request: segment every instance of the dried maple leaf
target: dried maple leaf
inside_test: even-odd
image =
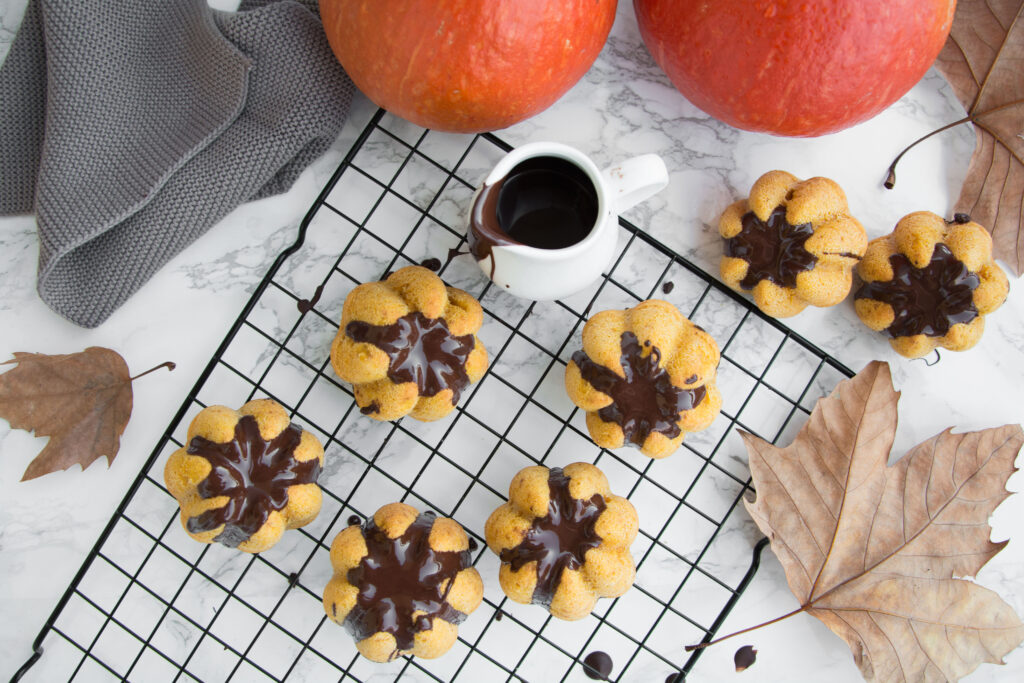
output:
[[[79,463],[84,469],[101,456],[106,456],[109,465],[117,454],[120,437],[126,426],[132,410],[132,379],[124,359],[113,350],[91,346],[83,352],[63,355],[50,355],[17,352],[13,360],[4,363],[18,365],[0,376],[0,417],[7,419],[12,428],[34,431],[37,436],[49,436],[50,440],[24,471],[23,482]],[[173,368],[173,364],[166,363],[161,366]]]
[[[977,222],[988,227],[993,236],[995,257],[1007,264],[1018,277],[1024,272],[1024,129],[1024,53],[1024,0],[959,0],[951,32],[936,64],[969,114],[975,116],[976,146],[962,190],[954,210],[968,214]],[[1005,107],[1009,102],[1017,102],[1016,106]]]
[[[888,364],[874,361],[853,379],[841,382],[831,396],[819,400],[809,419],[790,446],[783,449],[744,433],[757,498],[746,506],[784,567],[790,589],[801,602],[798,612],[813,614],[846,640],[865,679],[889,681],[957,680],[984,662],[999,662],[1024,639],[1024,623],[994,592],[959,577],[971,577],[1006,544],[990,542],[989,514],[1009,495],[1005,487],[1024,439],[1024,432],[1016,425],[961,434],[946,430],[918,446],[890,467],[887,463],[896,430],[898,393],[893,389]]]

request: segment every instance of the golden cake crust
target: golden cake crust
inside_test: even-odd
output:
[[[413,507],[403,503],[391,503],[379,508],[367,526],[351,525],[341,531],[331,544],[330,559],[335,574],[325,587],[323,601],[325,611],[332,620],[345,627],[355,636],[359,630],[346,625],[346,620],[354,610],[360,611],[360,586],[349,582],[350,571],[356,569],[369,556],[379,533],[391,540],[400,539],[412,528],[426,532],[430,551],[437,557],[446,557],[460,569],[444,580],[437,587],[445,605],[464,616],[473,612],[481,603],[483,596],[483,584],[479,574],[468,562],[469,538],[461,526],[452,519],[421,514]],[[359,652],[372,661],[386,662],[403,655],[413,655],[425,658],[436,658],[448,651],[457,639],[458,625],[441,616],[433,616],[428,629],[415,628],[412,623],[426,613],[420,611],[412,611],[409,624],[403,624],[412,634],[412,646],[404,649],[399,646],[399,641],[395,634],[382,630],[367,634],[356,643]],[[410,557],[411,562],[423,561],[418,557]],[[429,519],[429,531],[423,528]],[[418,547],[414,540],[409,547]],[[461,560],[454,559],[455,555],[463,556]]]
[[[654,299],[645,301],[630,309],[601,311],[592,316],[585,325],[582,333],[583,355],[574,354],[566,368],[565,383],[568,394],[573,403],[585,411],[588,430],[595,443],[605,448],[618,448],[632,441],[643,453],[653,458],[662,458],[674,452],[682,442],[686,433],[699,431],[708,427],[719,413],[722,401],[716,382],[720,354],[716,342],[709,334],[689,321],[669,302]],[[581,364],[589,360],[624,378],[627,374],[622,364],[624,333],[635,335],[643,359],[649,359],[655,348],[660,356],[657,366],[665,372],[672,386],[678,389],[703,395],[695,407],[683,410],[666,421],[666,429],[628,435],[619,421],[602,419],[601,411],[615,412],[613,396],[601,391],[585,377]]]
[[[402,317],[418,312],[428,320],[441,320],[453,337],[471,337],[470,349],[464,361],[464,370],[470,384],[482,377],[488,365],[487,351],[476,335],[483,323],[483,312],[478,302],[466,292],[446,285],[435,273],[421,266],[408,266],[397,271],[382,281],[361,284],[351,291],[344,302],[340,327],[331,347],[331,363],[338,376],[353,385],[356,403],[364,413],[378,420],[395,420],[407,414],[418,420],[429,421],[442,418],[453,410],[455,393],[452,388],[443,388],[432,396],[422,393],[416,381],[396,381],[390,376],[391,360],[388,353],[372,343],[353,339],[346,331],[350,323],[357,321],[374,326],[388,326],[396,324]]]
[[[993,260],[991,236],[985,228],[962,215],[950,223],[932,212],[920,211],[905,215],[890,234],[872,240],[856,270],[862,282],[855,296],[855,309],[861,321],[874,331],[889,331],[891,347],[906,358],[922,357],[939,347],[959,352],[973,347],[982,338],[985,316],[998,308],[1006,300],[1009,285],[1007,276]],[[906,264],[912,267],[903,277],[924,278],[934,259],[947,259],[946,269],[962,264],[967,273],[958,270],[959,278],[947,279],[943,285],[950,297],[965,297],[964,303],[972,304],[977,313],[967,322],[953,322],[943,334],[907,333],[917,331],[901,321],[893,328],[899,314],[891,303],[884,301],[881,292],[890,287],[895,275],[893,264]],[[970,292],[957,283],[977,279],[977,285]],[[933,291],[935,282],[932,275],[926,287]],[[947,262],[950,256],[957,262]],[[946,323],[939,320],[940,326],[945,327]]]
[[[767,314],[778,318],[796,315],[808,305],[823,307],[835,305],[846,297],[852,287],[852,271],[866,249],[867,239],[863,226],[849,214],[846,196],[840,186],[831,179],[818,177],[802,180],[784,171],[775,170],[762,175],[752,186],[749,198],[735,202],[724,211],[719,222],[719,234],[727,241],[726,252],[719,263],[722,280],[736,291],[749,291],[758,307]],[[810,234],[802,244],[813,265],[806,269],[798,268],[793,284],[776,282],[760,273],[754,273],[755,282],[749,281],[751,263],[747,258],[729,255],[732,239],[741,239],[744,228],[744,216],[752,212],[760,222],[770,222],[773,212],[781,208],[784,212],[785,221],[791,226],[809,225]]]
[[[635,509],[627,499],[611,494],[606,476],[599,468],[587,463],[573,463],[560,471],[541,466],[526,467],[514,476],[509,488],[509,501],[496,509],[486,521],[485,534],[488,547],[502,559],[499,578],[502,589],[511,600],[526,604],[536,602],[546,605],[552,615],[565,620],[577,620],[589,615],[600,597],[619,597],[631,587],[635,576],[635,565],[629,549],[638,532],[638,519]],[[537,599],[538,560],[529,561],[516,568],[513,562],[505,560],[528,536],[535,521],[548,515],[553,481],[563,482],[567,478],[567,493],[575,501],[587,501],[599,496],[604,507],[593,509],[597,520],[589,519],[597,536],[588,546],[578,567],[566,566],[549,589],[551,594]]]
[[[238,437],[239,422],[248,417],[255,420],[259,437],[269,442],[282,435],[289,429],[300,431],[292,454],[299,470],[319,472],[324,460],[324,451],[318,440],[310,433],[292,425],[288,414],[281,405],[270,399],[258,399],[247,403],[237,410],[218,405],[206,407],[193,419],[188,429],[186,445],[172,453],[164,468],[165,485],[180,505],[182,525],[190,536],[200,542],[209,543],[219,540],[233,546],[229,539],[217,538],[227,531],[226,536],[232,536],[231,530],[226,530],[227,524],[220,524],[207,530],[190,529],[190,520],[198,520],[205,513],[224,509],[231,499],[229,494],[203,498],[200,487],[214,469],[210,459],[194,452],[196,444],[203,440],[215,444],[229,444]],[[294,484],[286,487],[287,504],[280,510],[270,510],[261,526],[237,546],[240,550],[251,553],[261,552],[273,546],[287,529],[301,527],[314,519],[320,511],[322,495],[313,475],[313,482]],[[238,487],[233,493],[245,495]]]

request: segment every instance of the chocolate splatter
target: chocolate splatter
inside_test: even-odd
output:
[[[587,655],[583,661],[583,670],[587,677],[593,680],[606,680],[613,669],[613,662],[611,657],[606,653],[602,651],[594,651]]]
[[[818,259],[803,246],[814,233],[812,223],[793,225],[786,220],[786,207],[781,205],[773,210],[766,221],[762,221],[751,211],[743,215],[741,232],[725,241],[725,254],[730,257],[744,259],[748,264],[747,274],[739,283],[742,289],[751,290],[761,280],[768,280],[781,287],[795,288],[797,275],[813,268]]]
[[[581,376],[597,390],[612,397],[612,404],[597,411],[602,420],[620,425],[627,441],[640,446],[652,432],[658,432],[671,439],[681,434],[678,422],[680,412],[698,407],[706,395],[706,388],[702,385],[689,389],[683,389],[673,385],[667,372],[660,367],[661,351],[655,346],[649,346],[650,351],[646,356],[634,333],[627,331],[621,335],[621,362],[625,377],[593,361],[581,350],[572,354],[572,361],[580,368]]]
[[[316,482],[321,470],[319,458],[299,462],[293,455],[301,440],[302,429],[292,423],[269,441],[262,438],[257,420],[252,415],[243,415],[235,426],[233,439],[225,443],[217,443],[201,436],[192,437],[186,453],[204,458],[210,463],[211,471],[197,486],[197,491],[202,499],[228,495],[229,500],[221,507],[211,509],[187,520],[187,529],[194,534],[209,531],[224,525],[223,529],[213,540],[230,547],[236,547],[256,533],[266,521],[270,512],[283,510],[288,502],[288,487]]]
[[[550,605],[565,569],[578,569],[583,565],[587,551],[600,545],[602,539],[595,530],[597,520],[606,507],[604,499],[599,493],[586,500],[580,500],[572,497],[569,491],[570,478],[558,466],[550,469],[548,478],[549,492],[548,513],[543,517],[535,518],[519,545],[500,551],[500,561],[510,563],[513,571],[517,571],[530,562],[536,562],[537,580],[532,598],[534,604]]]
[[[665,281],[662,285],[661,289],[664,294],[670,294],[673,290],[675,286],[674,282],[670,281]]]
[[[358,565],[347,572],[347,581],[358,589],[355,605],[342,624],[358,642],[379,632],[390,633],[396,638],[397,648],[392,656],[397,656],[399,651],[412,649],[416,634],[433,628],[434,619],[440,619],[455,624],[461,623],[467,616],[447,603],[447,596],[458,573],[473,564],[469,551],[436,551],[429,545],[429,535],[437,515],[422,512],[402,535],[392,540],[370,517],[362,526],[368,552]]]
[[[973,292],[980,284],[980,278],[957,259],[945,244],[939,243],[934,246],[931,261],[923,268],[916,268],[905,255],[898,253],[891,255],[889,260],[893,273],[892,279],[864,283],[856,292],[855,299],[870,299],[890,304],[896,316],[886,331],[892,337],[912,336],[919,334],[935,337],[944,336],[954,324],[969,323],[979,315],[973,301]]]
[[[737,673],[744,671],[753,665],[756,661],[757,650],[750,645],[746,645],[739,648],[734,655],[734,659],[735,669]]]
[[[431,257],[423,260],[420,264],[423,267],[435,272],[439,271],[442,265],[441,260],[435,257]]]
[[[350,515],[347,520],[348,526],[353,526],[362,524],[362,519],[357,515]]]
[[[416,382],[420,396],[433,396],[445,389],[452,389],[452,404],[457,403],[462,391],[470,382],[464,365],[475,344],[474,335],[453,336],[443,318],[429,318],[417,311],[401,316],[394,324],[378,326],[361,321],[350,321],[345,328],[346,334],[355,341],[369,343],[384,351],[390,358],[388,377],[395,383]],[[373,404],[360,410],[365,414]]]
[[[324,284],[320,284],[315,290],[313,297],[310,299],[301,299],[297,301],[297,307],[300,313],[304,314],[312,310],[319,301],[323,293],[324,288]]]

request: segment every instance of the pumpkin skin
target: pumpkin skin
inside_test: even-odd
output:
[[[940,52],[952,25],[956,0],[633,0],[641,35],[655,60],[676,87],[692,103],[714,117],[738,128],[789,136],[815,136],[835,132],[871,118],[898,99],[920,80]]]
[[[320,0],[320,12],[330,45],[353,82],[371,101],[399,116],[424,127],[451,132],[480,132],[506,127],[534,115],[551,105],[583,76],[602,49],[615,18],[617,0]]]

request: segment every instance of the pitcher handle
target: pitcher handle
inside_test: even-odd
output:
[[[654,195],[668,184],[668,172],[664,162],[657,154],[652,153],[637,156],[611,166],[602,172],[607,188],[612,210],[615,214],[619,214]]]

